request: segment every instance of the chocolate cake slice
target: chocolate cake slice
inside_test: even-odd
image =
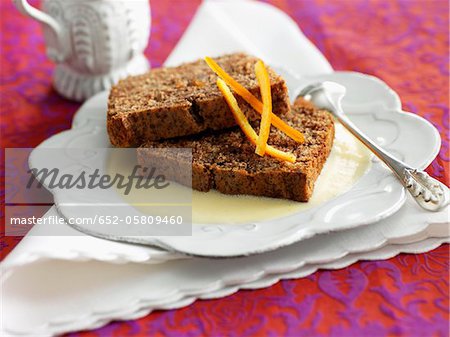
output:
[[[155,69],[143,75],[129,77],[121,81],[111,89],[108,103],[107,122],[107,129],[111,143],[117,147],[130,147],[142,145],[145,141],[156,140],[195,134],[207,130],[220,130],[237,125],[222,95],[216,85],[217,77],[203,60],[198,61],[171,68],[163,68]],[[259,86],[254,73],[254,65],[258,59],[241,53],[237,53],[220,57],[215,59],[221,67],[253,94],[260,99],[260,93]],[[280,115],[288,113],[290,109],[287,88],[284,80],[269,68],[274,113]],[[244,101],[238,96],[238,101],[242,110],[249,120],[255,120],[261,117]]]
[[[283,117],[284,121],[304,134],[306,140],[303,144],[299,144],[286,136],[280,131],[272,127],[271,133],[268,143],[281,150],[294,153],[297,158],[295,163],[286,162],[267,156],[261,157],[255,154],[255,146],[251,144],[239,128],[213,132],[175,139],[156,142],[148,142],[137,150],[138,163],[143,166],[151,166],[165,160],[174,161],[178,158],[161,158],[165,151],[157,151],[159,158],[155,158],[151,148],[192,148],[192,188],[202,191],[208,191],[214,189],[226,194],[244,194],[289,199],[297,201],[308,201],[312,194],[315,182],[320,173],[332,147],[334,136],[334,125],[332,117],[328,112],[314,108],[310,103],[298,98],[289,113]],[[175,170],[170,170],[165,173],[167,179],[183,183],[187,180],[184,174]],[[259,121],[254,123],[253,127],[258,132]],[[173,163],[168,167],[177,167]]]

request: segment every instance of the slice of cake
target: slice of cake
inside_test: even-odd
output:
[[[175,161],[180,158],[161,158],[165,151],[157,151],[159,158],[155,158],[151,148],[191,148],[193,160],[192,167],[192,188],[202,191],[208,191],[214,189],[226,194],[244,194],[289,199],[297,201],[308,201],[312,194],[315,182],[320,173],[332,147],[334,136],[334,125],[332,117],[328,112],[314,108],[310,103],[298,98],[289,113],[282,117],[284,121],[304,134],[305,142],[300,144],[289,138],[280,131],[272,127],[268,143],[278,149],[295,154],[296,162],[290,163],[267,156],[262,157],[255,154],[255,146],[251,144],[239,128],[212,132],[177,139],[154,142],[148,142],[137,150],[138,161],[140,165],[150,167],[156,163],[164,163],[164,160]],[[175,170],[170,170],[166,172],[166,179],[183,183],[187,181],[184,174]],[[252,123],[255,130],[259,132],[259,121]],[[167,167],[177,167],[175,162]]]
[[[176,67],[155,69],[143,75],[129,77],[121,81],[111,89],[108,103],[107,128],[111,143],[117,147],[129,147],[138,146],[149,140],[157,140],[195,134],[207,130],[220,130],[237,125],[222,95],[216,85],[216,76],[203,60],[201,60]],[[217,63],[255,96],[260,100],[260,93],[259,86],[254,73],[254,68],[257,58],[240,53],[215,58]],[[287,88],[284,80],[269,68],[273,107],[273,114],[284,115],[288,113],[290,109]],[[239,105],[249,120],[255,120],[260,118],[259,114],[252,109],[243,99],[238,98]]]

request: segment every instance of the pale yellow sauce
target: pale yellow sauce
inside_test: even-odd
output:
[[[371,167],[371,153],[340,124],[336,124],[336,135],[333,147],[329,157],[316,183],[313,195],[309,202],[304,203],[281,199],[259,197],[244,195],[232,196],[213,191],[206,192],[192,191],[192,212],[193,222],[197,224],[213,223],[230,224],[244,223],[275,218],[307,210],[335,197],[349,190],[362,175]],[[144,204],[154,203],[160,200],[170,200],[170,198],[161,198],[161,192],[168,196],[180,195],[189,196],[191,189],[172,182],[169,187],[162,190],[146,189],[133,189],[128,196],[121,194],[125,201],[144,213],[149,213]],[[128,175],[131,171],[129,167],[135,163],[135,158],[124,160],[123,156],[112,155],[107,166],[109,173],[115,172]]]

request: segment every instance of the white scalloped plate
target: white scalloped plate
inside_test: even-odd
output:
[[[348,229],[376,222],[391,215],[401,207],[405,200],[405,191],[393,175],[378,160],[374,160],[370,170],[347,192],[323,204],[305,211],[271,220],[231,225],[193,225],[193,235],[188,237],[157,237],[111,238],[108,233],[85,227],[77,227],[78,230],[100,237],[157,246],[173,251],[202,256],[228,257],[246,255],[268,251],[306,239],[318,234]],[[309,83],[324,80],[336,81],[346,86],[348,92],[343,102],[344,109],[358,126],[387,150],[414,167],[424,168],[430,164],[437,154],[440,146],[440,138],[438,132],[429,122],[413,114],[401,111],[401,104],[397,95],[382,81],[374,77],[352,72],[338,72],[326,75],[298,78],[285,71],[280,71],[286,79],[291,93],[294,93]],[[74,128],[54,136],[42,143],[37,149],[48,147],[103,148],[109,146],[105,128],[105,121],[107,93],[101,93],[88,101],[77,114],[74,121]],[[109,204],[123,202],[117,194],[104,190],[102,194],[93,195],[93,190],[69,190],[55,193],[55,202],[61,215],[66,217],[108,215],[111,207],[65,207],[64,204],[73,204],[83,200],[89,200],[101,204]],[[39,155],[40,151],[34,151],[30,157],[30,166],[44,168],[49,159]],[[139,211],[130,206],[120,208],[118,215],[124,217]],[[66,165],[71,158],[58,158]]]

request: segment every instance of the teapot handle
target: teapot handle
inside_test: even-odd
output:
[[[34,19],[48,27],[54,34],[56,41],[56,48],[50,45],[47,45],[47,53],[48,57],[58,63],[64,61],[66,57],[64,41],[63,36],[63,30],[60,24],[53,18],[49,15],[35,8],[28,3],[27,0],[13,0],[15,5],[21,13],[30,17]]]

